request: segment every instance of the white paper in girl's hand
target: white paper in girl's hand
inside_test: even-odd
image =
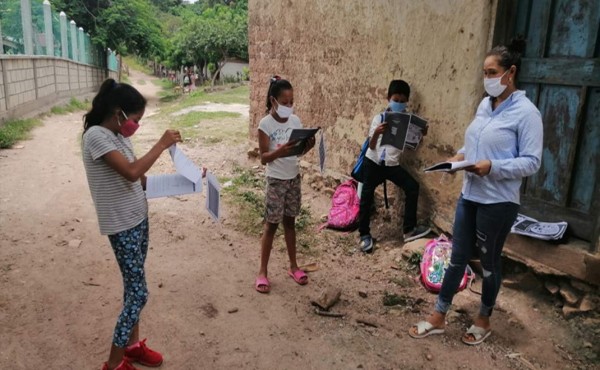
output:
[[[174,144],[169,149],[170,154],[174,164],[178,173],[186,178],[190,181],[195,184],[199,182],[202,177],[201,169],[192,161]]]
[[[151,175],[147,177],[146,184],[146,195],[147,199],[195,193],[200,193],[202,190],[202,171],[181,151],[174,145],[168,149],[172,159],[176,168],[177,174]]]
[[[179,174],[163,174],[161,175],[152,175],[147,177],[146,190],[146,197],[149,199],[163,197],[180,195],[194,193],[200,193],[202,190],[202,181],[198,181],[197,183],[193,183],[183,176]]]
[[[217,178],[211,173],[207,173],[206,177],[207,179],[206,205],[206,208],[210,215],[214,220],[218,222],[220,218],[220,185]]]

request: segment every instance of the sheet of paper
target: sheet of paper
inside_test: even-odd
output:
[[[410,123],[408,127],[408,130],[405,143],[405,148],[408,147],[409,149],[416,150],[423,136],[423,132],[421,128],[418,126],[414,124]]]
[[[523,235],[543,240],[560,240],[564,235],[568,226],[567,222],[564,221],[551,223],[547,222],[540,222],[537,220],[522,214],[518,214],[517,218],[514,223],[511,229],[512,233]]]
[[[322,132],[321,134],[319,146],[319,158],[320,172],[322,173],[324,172],[326,155],[326,150],[324,140],[324,135]]]
[[[393,146],[403,152],[407,137],[410,118],[409,114],[394,112],[387,112],[385,115],[385,121],[389,127],[384,132],[381,139],[380,145],[389,145]]]
[[[206,207],[208,212],[214,220],[218,222],[220,218],[220,185],[217,178],[211,173],[207,173],[206,177],[207,177]]]
[[[192,161],[175,145],[174,145],[169,148],[170,154],[176,169],[178,173],[186,178],[194,184],[199,182],[202,178],[202,174],[198,166]]]
[[[146,188],[146,195],[147,199],[195,193],[200,193],[202,190],[202,183],[201,178],[198,182],[194,183],[185,177],[179,174],[162,174],[160,175],[151,175],[147,177]]]

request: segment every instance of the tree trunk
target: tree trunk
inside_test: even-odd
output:
[[[211,87],[214,87],[217,76],[219,76],[221,70],[225,64],[225,59],[223,59],[221,63],[217,62],[218,67],[213,76],[212,75]]]

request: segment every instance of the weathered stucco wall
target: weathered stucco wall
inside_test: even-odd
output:
[[[265,100],[269,76],[279,74],[291,81],[295,90],[295,109],[305,126],[323,126],[328,149],[327,168],[333,171],[349,173],[366,135],[372,117],[386,107],[387,86],[391,79],[400,78],[408,81],[412,89],[409,108],[430,121],[429,134],[417,152],[407,152],[403,159],[406,166],[422,184],[420,207],[441,229],[450,230],[455,203],[460,190],[461,176],[440,182],[441,174],[424,175],[421,170],[427,165],[448,157],[462,146],[464,131],[471,119],[483,93],[481,69],[485,53],[489,46],[489,36],[496,4],[494,0],[411,1],[407,0],[381,0],[373,1],[355,0],[333,1],[322,0],[284,1],[256,0],[249,2],[249,28],[251,84],[251,114],[250,135],[255,140],[257,125],[265,110]],[[312,154],[306,159],[316,163],[317,155]]]

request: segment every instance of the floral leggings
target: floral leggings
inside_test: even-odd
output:
[[[123,277],[124,291],[124,303],[114,331],[113,344],[118,347],[123,348],[127,346],[132,330],[139,320],[140,313],[148,299],[148,291],[145,278],[144,268],[144,264],[148,249],[149,235],[148,219],[147,218],[138,225],[130,229],[109,236],[110,241]]]

